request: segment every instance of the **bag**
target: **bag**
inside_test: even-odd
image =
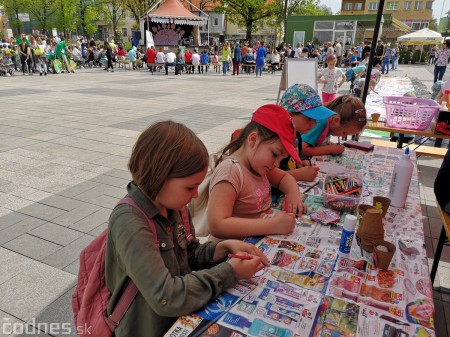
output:
[[[34,49],[34,55],[37,56],[42,56],[43,54],[43,49],[42,49],[38,47]]]
[[[192,220],[195,230],[196,236],[209,236],[209,230],[207,214],[207,207],[206,203],[202,205],[201,203],[199,206],[199,198],[194,198],[189,205],[192,216]],[[212,170],[211,168],[207,175],[203,181],[199,186],[198,191],[198,195],[201,196],[208,192],[209,187],[212,174]],[[230,158],[226,158],[225,160],[230,160],[235,163],[238,169],[240,176],[240,180],[241,184],[240,188],[242,191],[244,180],[242,169],[238,161]]]
[[[77,331],[78,336],[112,337],[115,329],[123,317],[138,293],[138,290],[132,279],[126,287],[111,315],[108,317],[106,312],[109,299],[111,295],[110,290],[106,287],[105,274],[105,262],[106,244],[108,231],[106,229],[83,250],[80,255],[80,264],[77,285],[72,297],[72,307],[74,315],[74,321]],[[131,197],[127,196],[118,202],[116,206],[124,204],[128,204],[140,211],[146,219],[155,237],[155,245],[159,250],[159,244],[155,224],[135,202]],[[190,227],[189,218],[185,207],[181,212],[183,220],[186,238],[188,244],[192,241],[193,237],[190,232]]]

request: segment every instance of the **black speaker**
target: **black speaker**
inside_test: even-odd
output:
[[[225,36],[223,35],[219,35],[219,41],[220,43],[224,43],[225,41]]]

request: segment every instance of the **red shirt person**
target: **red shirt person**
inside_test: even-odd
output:
[[[156,63],[156,51],[153,46],[147,50],[146,53],[146,63]]]

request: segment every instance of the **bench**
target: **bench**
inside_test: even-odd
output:
[[[256,64],[249,64],[241,63],[241,66],[242,72],[245,72],[249,74],[253,72],[253,73],[255,72]]]
[[[157,69],[157,67],[164,67],[164,64],[156,63],[146,63],[146,64],[149,69],[149,70],[152,74],[153,75],[155,69]]]
[[[117,60],[118,68],[121,68],[121,64],[125,71],[126,71],[128,66],[128,70],[132,71],[131,70],[131,63],[129,59],[127,58],[123,60]]]
[[[433,285],[437,271],[442,251],[444,245],[450,245],[449,241],[450,235],[450,215],[442,210],[437,203],[437,206],[443,225],[438,243],[434,259],[431,270],[430,277]]]
[[[448,150],[445,148],[440,148],[429,146],[420,145],[419,147],[416,147],[420,144],[416,144],[412,143],[413,144],[409,144],[411,150],[415,151],[417,155],[421,155],[438,158],[443,158]],[[397,148],[397,143],[395,142],[391,142],[388,140],[377,139],[373,139],[370,143],[376,146],[382,146],[392,148]]]

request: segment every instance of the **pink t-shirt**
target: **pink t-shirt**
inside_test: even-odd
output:
[[[255,218],[260,217],[267,212],[271,213],[271,191],[270,184],[266,176],[258,176],[249,171],[244,165],[240,165],[238,161],[233,159],[225,159],[215,169],[211,177],[209,189],[210,194],[216,184],[223,181],[229,182],[236,191],[237,197],[233,209],[232,216],[244,218]],[[241,173],[238,166],[238,165],[241,167]],[[241,180],[242,176],[243,182]]]

